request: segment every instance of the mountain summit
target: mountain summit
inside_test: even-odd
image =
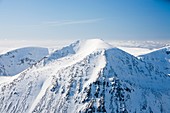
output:
[[[103,112],[110,113],[155,113],[166,113],[170,112],[170,77],[160,69],[156,70],[153,64],[149,64],[146,60],[139,59],[117,48],[113,47],[99,39],[90,39],[92,40],[81,41],[77,41],[52,53],[26,70],[16,75],[8,82],[0,84],[0,112],[4,113],[76,113],[99,113]],[[153,69],[149,68],[153,65]],[[158,56],[151,56],[156,58]],[[169,63],[168,61],[164,63]]]

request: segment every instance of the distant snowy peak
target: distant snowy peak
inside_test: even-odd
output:
[[[26,48],[22,48],[11,51],[4,54],[0,55],[0,75],[3,76],[12,76],[17,74],[21,72],[29,67],[35,63],[40,60],[44,57],[48,55],[48,50],[47,48],[33,47],[24,47]]]

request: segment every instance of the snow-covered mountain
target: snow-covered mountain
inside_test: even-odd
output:
[[[170,75],[170,46],[163,48],[159,50],[152,52],[148,54],[138,56],[140,57],[138,58],[142,58],[140,59],[148,63],[150,71],[151,70],[153,70],[157,72],[158,71],[162,71],[162,73],[164,73],[168,75],[169,73]]]
[[[129,54],[104,42],[104,41],[97,39],[92,39],[85,41],[78,41],[60,49],[47,56],[43,59],[19,74],[11,77],[9,81],[4,82],[0,84],[0,112],[5,113],[91,113],[95,112],[120,113],[170,113],[170,78],[166,73],[170,71],[164,72],[163,68],[151,69],[149,64],[152,60],[144,60],[148,55],[141,56],[140,59]],[[170,54],[165,57],[163,53],[158,51],[159,55],[168,59]],[[160,65],[168,64],[170,60],[167,60]],[[155,62],[151,65],[154,66]]]
[[[48,55],[48,50],[47,48],[33,47],[26,47],[24,48],[13,50],[4,54],[0,55],[0,76],[12,76],[17,74],[21,72],[29,67],[35,63],[40,60],[44,57]]]

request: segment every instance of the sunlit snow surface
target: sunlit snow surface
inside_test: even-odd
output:
[[[1,41],[1,63],[0,89],[0,112],[5,113],[41,113],[77,113],[96,112],[100,113],[102,112],[113,113],[117,112],[119,113],[123,112],[152,113],[150,112],[159,113],[170,113],[170,76],[169,78],[170,70],[170,53],[169,42],[159,42],[149,41],[145,42],[127,41],[108,41],[109,44],[99,39],[89,39],[91,40],[77,41],[39,41],[35,42],[29,41],[18,41],[20,42],[12,41]],[[3,63],[5,60],[11,63]],[[23,49],[28,46],[27,51]],[[10,70],[14,69],[14,71]]]

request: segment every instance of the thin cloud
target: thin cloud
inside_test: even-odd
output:
[[[26,25],[22,25],[12,26],[16,28],[17,27],[21,28],[19,27],[23,28],[24,27],[36,27],[51,26],[61,26],[70,25],[83,24],[87,24],[94,23],[104,20],[101,18],[96,18],[98,19],[93,19],[79,20],[68,20],[54,21],[45,21],[38,24],[32,24]]]
[[[69,25],[82,24],[86,24],[98,22],[104,19],[99,18],[97,19],[93,19],[79,20],[70,20],[56,21],[47,21],[42,23],[50,26],[60,26]]]

